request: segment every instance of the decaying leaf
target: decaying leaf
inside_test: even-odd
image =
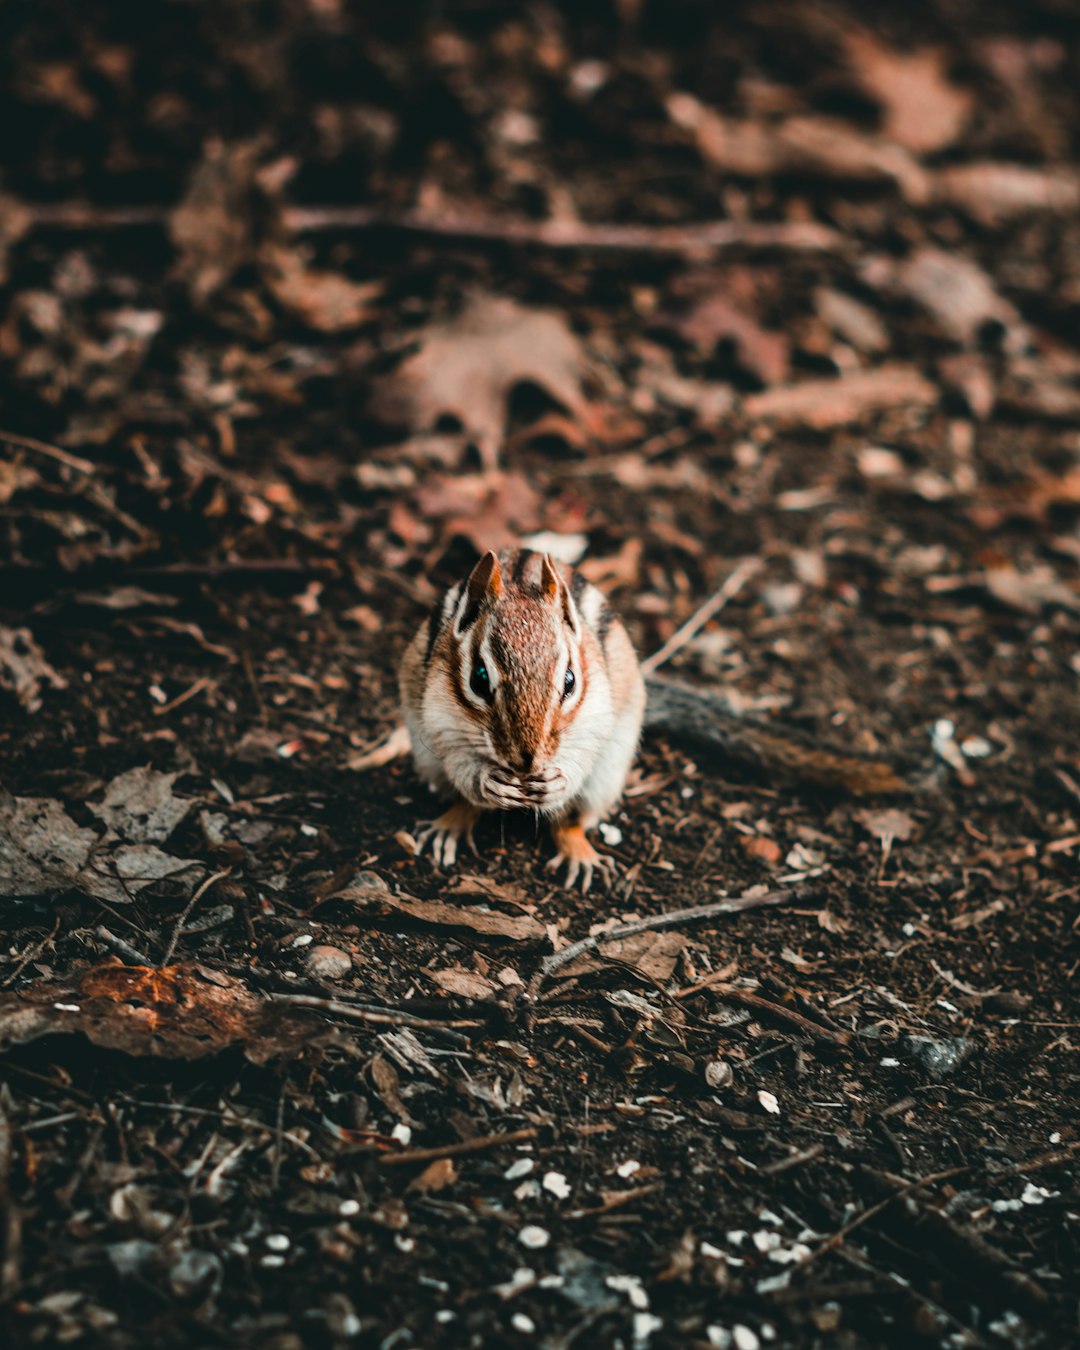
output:
[[[1016,308],[999,293],[990,277],[973,261],[955,253],[924,246],[898,265],[884,258],[873,259],[863,267],[863,280],[912,299],[929,313],[944,333],[964,345],[973,345],[989,325],[1003,331],[1005,350],[1020,351],[1028,340],[1026,329]]]
[[[109,831],[134,844],[164,843],[195,805],[194,799],[183,799],[174,795],[172,788],[179,774],[160,772],[144,766],[122,773],[111,781],[100,804],[90,804],[89,809],[105,824]]]
[[[851,28],[843,35],[846,52],[857,82],[883,109],[882,135],[918,155],[943,149],[958,138],[971,112],[974,100],[972,92],[953,83],[947,76],[947,57],[942,49],[932,46],[904,53],[893,49],[865,29]]]
[[[269,289],[282,307],[311,328],[330,334],[361,325],[371,316],[374,302],[384,289],[381,281],[357,283],[343,275],[328,270],[310,267],[294,249],[283,245],[268,245],[259,253],[263,276]]]
[[[417,1176],[406,1187],[406,1192],[424,1195],[439,1192],[452,1185],[457,1179],[456,1166],[452,1158],[435,1159]]]
[[[185,195],[169,217],[169,234],[180,255],[176,265],[177,273],[188,287],[195,302],[200,305],[222,288],[241,264],[249,260],[252,249],[250,199],[259,145],[251,141],[228,145],[216,139],[207,145],[202,158],[192,173]]]
[[[930,406],[938,401],[939,392],[936,386],[911,366],[891,364],[872,370],[854,372],[836,379],[811,380],[768,390],[744,399],[744,406],[749,416],[775,419],[782,422],[801,422],[816,428],[825,429],[858,421],[868,413],[881,409],[906,406]]]
[[[50,664],[28,628],[24,627],[13,629],[0,626],[0,688],[10,689],[25,709],[33,713],[41,706],[41,693],[43,685],[59,690],[67,687],[67,682]]]
[[[1013,220],[1038,213],[1071,214],[1080,209],[1080,174],[1067,168],[1045,168],[1013,163],[984,161],[943,166],[933,176],[933,190],[936,198],[959,208],[978,223],[990,227],[999,227]]]
[[[837,118],[821,116],[792,116],[778,123],[726,117],[705,106],[691,95],[680,91],[668,97],[666,106],[673,123],[692,133],[702,157],[716,168],[750,178],[796,173],[842,180],[893,183],[912,204],[925,201],[929,192],[929,176],[906,149],[883,138],[863,132]]]
[[[507,299],[480,293],[472,296],[458,317],[430,325],[420,334],[420,349],[373,385],[369,409],[382,422],[420,432],[433,430],[441,418],[454,417],[473,439],[486,467],[495,465],[506,425],[508,396],[521,383],[535,384],[576,416],[584,416],[587,406],[580,385],[587,364],[582,346],[563,316],[553,312],[526,307]]]
[[[424,901],[411,896],[391,893],[385,882],[373,872],[360,872],[349,886],[335,893],[333,898],[350,902],[367,911],[386,914],[399,913],[421,922],[440,926],[466,928],[483,935],[506,938],[515,941],[543,941],[546,937],[546,929],[535,920],[525,916],[509,916],[493,910],[458,907],[438,901]]]
[[[665,984],[674,973],[678,959],[690,939],[685,934],[670,930],[659,932],[648,932],[601,944],[594,953],[586,953],[558,970],[557,979],[563,979],[603,969],[612,961],[635,967],[644,978],[659,984]]]
[[[238,1045],[253,1063],[296,1053],[301,1047],[326,1035],[326,1028],[301,1012],[268,1002],[227,974],[190,963],[158,968],[103,964],[80,969],[61,982],[42,981],[16,992],[0,995],[0,1052],[49,1034],[81,1034],[97,1046],[138,1056],[198,1060]]]
[[[497,985],[491,980],[477,973],[459,968],[449,968],[428,972],[432,981],[449,994],[474,1000],[485,1001],[493,998],[497,990]]]
[[[93,830],[77,826],[56,799],[0,797],[0,894],[6,897],[37,896],[74,888],[98,837]]]

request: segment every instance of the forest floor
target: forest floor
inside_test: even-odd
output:
[[[341,0],[130,6],[48,0],[0,15],[0,922],[0,1337],[5,1345],[343,1347],[1062,1347],[1080,1336],[1080,1009],[1080,84],[1080,6],[1066,0],[873,6],[778,3],[345,5]],[[574,560],[608,593],[643,654],[657,650],[740,565],[743,585],[668,667],[749,715],[898,765],[912,790],[891,800],[829,798],[650,737],[602,844],[618,861],[618,885],[584,900],[553,885],[533,822],[486,821],[478,857],[443,875],[414,846],[434,804],[406,760],[370,762],[396,718],[395,663],[433,600],[482,550],[526,538]],[[790,887],[790,902],[610,941],[546,974],[544,959],[606,926]]]

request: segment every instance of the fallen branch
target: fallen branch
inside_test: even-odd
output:
[[[415,1164],[484,1151],[498,1146],[528,1141],[537,1138],[537,1128],[528,1127],[506,1133],[486,1136],[453,1144],[380,1155],[378,1160],[381,1165],[400,1165]]]
[[[716,592],[696,610],[694,614],[676,631],[660,649],[641,662],[642,674],[647,676],[653,673],[688,643],[705,624],[725,607],[728,601],[739,593],[749,579],[758,573],[764,565],[761,559],[756,557],[747,557],[739,562]]]
[[[475,1020],[451,1020],[427,1019],[411,1014],[390,1010],[375,1012],[336,1000],[311,995],[275,993],[267,995],[271,1001],[323,1012],[328,1014],[375,1025],[400,1026],[422,1029],[457,1029],[476,1028],[485,1024]]]
[[[811,1036],[840,1048],[845,1048],[850,1044],[851,1034],[845,1031],[831,1029],[820,1024],[796,1010],[774,1002],[754,993],[729,985],[719,984],[713,989],[723,998],[786,1023]]]
[[[71,454],[58,447],[31,437],[6,431],[0,431],[0,442],[43,455],[79,472],[88,475],[93,474],[97,468],[92,462]]]
[[[436,216],[410,210],[396,212],[373,206],[284,206],[280,219],[285,231],[298,233],[345,232],[380,230],[450,239],[465,243],[501,243],[550,249],[689,255],[731,248],[762,250],[783,249],[817,252],[839,250],[844,242],[843,236],[832,228],[812,222],[774,222],[711,221],[681,225],[641,225],[554,220],[537,221],[448,213]],[[30,226],[75,232],[153,227],[165,229],[172,207],[103,207],[79,201],[47,204],[21,204],[27,213]]]
[[[704,920],[797,901],[812,903],[822,898],[823,888],[819,886],[795,887],[756,894],[752,891],[739,896],[699,906],[663,913],[591,935],[545,958],[530,987],[530,995],[534,997],[543,980],[584,953],[594,950],[602,945],[645,932],[665,930]]]

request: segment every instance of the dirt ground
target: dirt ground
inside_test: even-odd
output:
[[[343,1347],[1061,1347],[1080,1342],[1080,1228],[1076,972],[1080,964],[1080,6],[1070,0],[873,6],[818,3],[393,4],[306,0],[129,7],[45,0],[0,15],[0,917],[0,1337],[5,1345]],[[643,655],[657,650],[735,573],[742,583],[666,667],[771,730],[894,764],[910,791],[857,799],[647,735],[625,801],[598,842],[619,864],[611,893],[571,895],[543,870],[551,844],[530,820],[486,820],[477,857],[443,875],[414,845],[436,806],[405,759],[377,762],[396,717],[395,663],[430,604],[483,550],[525,538],[575,561],[607,592]],[[615,938],[556,968],[567,944],[628,922],[779,890],[783,902]]]

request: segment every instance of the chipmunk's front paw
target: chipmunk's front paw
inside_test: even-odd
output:
[[[448,870],[454,866],[463,840],[473,854],[477,852],[473,836],[474,827],[483,813],[481,809],[462,801],[456,803],[419,833],[417,839],[417,852],[419,856],[429,846],[434,865]]]
[[[555,826],[553,832],[558,853],[548,862],[546,871],[554,871],[566,864],[566,875],[563,883],[567,889],[574,889],[580,879],[582,894],[589,892],[596,873],[602,878],[605,888],[610,889],[616,870],[615,860],[609,856],[598,853],[588,840],[581,824],[574,822]]]

